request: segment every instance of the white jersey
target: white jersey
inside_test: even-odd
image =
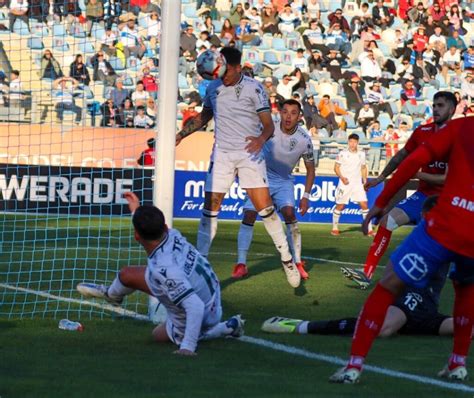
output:
[[[275,126],[274,134],[265,144],[263,149],[267,170],[267,175],[269,179],[277,179],[292,180],[292,172],[301,157],[307,162],[314,162],[314,156],[312,140],[303,127],[298,126],[293,134],[286,134],[281,129],[280,124]]]
[[[207,260],[175,229],[170,229],[165,240],[149,255],[145,278],[151,292],[166,308],[169,320],[176,325],[186,324],[186,313],[181,304],[190,295],[196,294],[208,310],[215,303],[214,299],[220,288],[218,279]],[[193,336],[184,336],[183,343],[190,344],[186,339],[197,340],[201,329],[201,321],[193,332]],[[191,345],[196,345],[194,340]]]
[[[245,138],[249,136],[257,137],[261,134],[262,126],[258,114],[261,112],[270,112],[269,100],[265,90],[259,82],[252,78],[242,75],[238,83],[232,86],[225,86],[221,79],[214,80],[208,86],[204,100],[204,107],[211,108],[213,111],[215,123],[215,143],[216,147],[225,151],[235,151],[233,152],[245,151],[246,144]]]
[[[336,163],[340,165],[340,169],[341,175],[349,180],[349,184],[362,184],[362,174],[361,170],[362,166],[366,165],[366,159],[365,152],[361,151],[353,152],[349,151],[349,149],[343,149],[338,155],[336,159]]]

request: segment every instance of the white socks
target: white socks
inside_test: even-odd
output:
[[[288,242],[285,235],[281,221],[276,212],[273,206],[268,207],[263,209],[258,212],[264,224],[266,230],[272,239],[277,249],[280,253],[282,262],[288,262],[292,261],[292,256],[289,250]]]
[[[109,287],[107,291],[107,295],[112,299],[119,301],[124,297],[134,292],[136,290],[135,289],[127,287],[126,286],[122,284],[118,275],[117,276]]]
[[[217,231],[217,218],[218,212],[211,211],[204,209],[202,213],[201,219],[199,224],[197,238],[197,249],[204,257],[208,257],[210,247],[215,236]]]
[[[364,221],[369,212],[368,208],[367,210],[362,210],[362,215]],[[368,228],[369,232],[372,231],[372,222],[369,222]]]
[[[293,251],[293,255],[295,263],[301,263],[301,234],[297,220],[294,223],[286,224],[286,234],[288,242]]]
[[[234,330],[234,329],[227,326],[227,322],[221,322],[204,332],[202,336],[201,336],[199,340],[205,340],[214,339],[227,336],[231,334]]]
[[[332,229],[334,230],[338,230],[339,218],[340,220],[341,213],[340,211],[335,209],[333,212],[333,225]]]
[[[241,223],[238,235],[238,258],[237,263],[246,264],[247,259],[247,255],[252,241],[253,235],[253,225]]]
[[[308,334],[308,329],[309,321],[301,321],[297,326],[295,332],[298,334]]]

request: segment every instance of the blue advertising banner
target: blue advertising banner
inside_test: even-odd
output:
[[[180,218],[199,218],[203,207],[204,195],[204,185],[206,173],[202,172],[176,171],[175,176],[174,216]],[[317,176],[311,193],[309,210],[305,216],[297,216],[301,222],[315,222],[328,223],[332,222],[332,212],[335,205],[335,194],[338,181],[338,177],[322,176]],[[246,200],[245,191],[240,188],[237,183],[234,183],[225,198],[219,217],[221,219],[241,220],[242,216],[242,208]],[[356,203],[351,203],[342,211],[341,223],[360,223],[362,219],[360,208]],[[304,192],[305,176],[295,176],[295,198],[297,206]],[[383,183],[367,192],[370,207],[382,190]]]
[[[115,168],[97,168],[0,164],[0,211],[33,213],[40,214],[107,215],[121,215],[130,213],[122,194],[128,190],[137,193],[143,203],[152,204],[153,190],[153,169]],[[204,200],[204,192],[205,172],[175,171],[174,217],[200,219]],[[332,212],[335,205],[335,193],[338,182],[338,177],[317,176],[313,186],[308,213],[303,217],[298,214],[298,218],[303,222],[313,222],[330,223],[332,219]],[[242,216],[242,208],[246,199],[245,192],[235,182],[224,199],[219,219],[241,220]],[[361,223],[361,211],[357,204],[351,203],[344,209],[341,219],[341,223]],[[294,193],[297,206],[304,192],[304,176],[296,176]],[[382,184],[368,192],[369,205],[372,205],[375,199],[382,189]]]

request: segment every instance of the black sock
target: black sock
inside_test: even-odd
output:
[[[309,322],[308,327],[308,334],[316,334],[329,335],[333,334],[344,335],[351,334],[354,332],[357,318],[344,318],[344,319],[324,321],[313,321]]]

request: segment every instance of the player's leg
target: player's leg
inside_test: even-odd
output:
[[[360,206],[362,213],[362,217],[364,221],[367,216],[369,211],[368,204],[368,203],[366,200],[364,201],[359,202],[359,206]],[[368,231],[369,229],[369,236],[372,236],[373,232],[373,229],[372,222],[369,222]]]
[[[286,205],[288,206],[280,207],[280,212],[285,222],[287,239],[289,244],[292,249],[294,261],[299,272],[300,272],[302,279],[308,279],[309,275],[306,271],[304,267],[304,263],[301,258],[301,252],[302,244],[301,233],[298,222],[296,218],[295,207]]]
[[[392,255],[383,277],[367,299],[359,316],[352,343],[350,360],[347,366],[337,372],[329,380],[340,383],[352,383],[357,382],[365,359],[375,338],[380,333],[388,308],[401,293],[407,284],[421,288],[425,286],[431,274],[437,271],[439,266],[449,260],[450,252],[430,237],[426,232],[424,223],[420,223]]]
[[[472,304],[474,300],[474,258],[469,258],[461,256],[456,256],[455,261],[455,268],[451,275],[450,275],[454,282],[455,298],[453,314],[454,322],[454,330],[453,349],[447,365],[438,375],[444,377],[455,380],[464,380],[467,376],[465,365],[471,342],[472,330],[474,323],[474,307]]]
[[[393,231],[399,227],[408,224],[410,220],[409,216],[401,208],[395,207],[381,219],[373,241],[369,248],[364,267],[364,274],[371,280],[380,260],[388,248]]]
[[[152,330],[152,335],[153,339],[157,342],[169,342],[171,341],[167,333],[166,326],[166,324],[161,324],[154,328],[153,332]]]
[[[342,204],[336,204],[336,205],[333,211],[332,218],[332,226],[331,235],[332,235],[336,236],[340,234],[338,226],[339,226],[339,222],[341,215],[342,212],[345,207],[345,204],[340,203]]]
[[[280,254],[283,267],[290,285],[295,288],[299,286],[301,281],[301,277],[294,263],[282,224],[273,204],[268,186],[265,161],[263,155],[258,158],[245,156],[240,159],[237,165],[238,174],[241,187],[246,189],[249,197],[256,210],[261,218],[267,232],[273,240],[275,246]]]
[[[447,317],[449,318],[444,319],[442,323],[440,324],[438,334],[441,336],[452,336],[454,333],[454,321],[452,317]]]
[[[248,275],[248,270],[246,265],[247,261],[247,255],[252,241],[253,235],[254,224],[256,220],[258,214],[253,208],[252,204],[247,202],[244,206],[244,213],[242,221],[239,228],[238,237],[238,256],[237,263],[234,267],[232,274],[232,278],[238,279],[242,278]]]
[[[205,257],[208,257],[210,247],[217,231],[217,225],[218,219],[217,219],[221,204],[225,194],[220,192],[205,192],[205,197],[204,206],[198,228],[196,249]]]
[[[218,214],[225,194],[235,180],[236,172],[235,163],[232,158],[232,154],[226,153],[215,149],[212,154],[210,166],[206,177],[205,188],[205,194],[204,207],[198,229],[196,249],[204,256],[207,257],[209,253],[210,247],[217,231]]]
[[[280,317],[276,316],[268,319],[263,323],[261,329],[266,332],[271,333],[283,333],[306,334],[335,335],[345,335],[352,334],[355,328],[357,318],[346,318],[335,320],[329,320],[309,321]]]
[[[392,305],[388,309],[384,322],[381,329],[379,333],[379,337],[389,337],[394,335],[405,325],[407,321],[407,317],[403,311],[396,306]]]
[[[385,253],[389,245],[392,233],[396,229],[401,226],[409,224],[411,222],[417,224],[421,221],[423,204],[427,196],[419,192],[415,192],[414,194],[399,203],[386,215],[381,219],[377,232],[368,252],[364,267],[364,272],[370,280],[371,279],[380,260]]]
[[[89,297],[102,298],[115,305],[120,305],[122,302],[124,297],[132,293],[136,290],[139,290],[147,294],[152,295],[145,280],[145,273],[146,267],[124,267],[119,272],[109,287],[108,286],[92,283],[81,283],[77,285],[77,290],[84,296]]]

